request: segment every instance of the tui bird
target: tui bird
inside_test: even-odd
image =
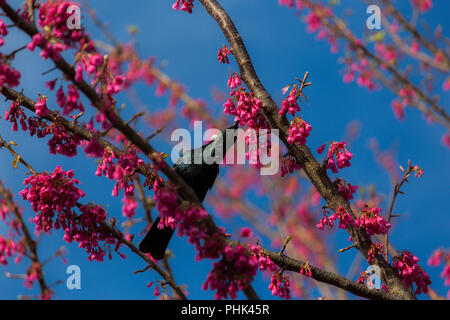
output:
[[[203,201],[208,191],[212,188],[219,171],[219,166],[216,161],[207,161],[206,157],[214,158],[216,148],[222,145],[223,151],[222,155],[224,158],[228,149],[233,145],[236,140],[235,133],[238,127],[237,121],[234,125],[223,131],[208,143],[201,147],[186,152],[174,165],[174,169],[192,189],[201,203]],[[169,226],[161,230],[157,227],[161,218],[158,216],[144,238],[139,245],[140,251],[151,254],[153,258],[159,260],[164,257],[166,249],[175,230]],[[233,143],[229,142],[226,133],[228,129],[233,130]]]

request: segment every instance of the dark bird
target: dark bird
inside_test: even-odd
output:
[[[216,157],[215,152],[216,148],[222,147],[222,157],[224,157],[228,149],[233,145],[236,140],[236,131],[239,123],[235,123],[235,125],[229,128],[224,130],[207,144],[201,147],[186,152],[174,165],[174,169],[192,189],[201,203],[203,201],[207,193],[213,186],[216,178],[219,172],[219,168],[218,161],[209,161],[208,159]],[[175,230],[170,227],[166,227],[162,230],[157,227],[161,218],[158,216],[144,238],[139,245],[140,251],[151,254],[153,258],[159,260],[165,256],[166,249]],[[226,133],[228,129],[231,129],[233,134],[229,131],[228,136]],[[233,141],[229,141],[232,137]]]

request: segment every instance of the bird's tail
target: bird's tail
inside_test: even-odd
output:
[[[145,253],[149,253],[153,258],[157,260],[161,260],[164,256],[168,245],[173,234],[175,230],[170,227],[165,227],[164,229],[160,229],[157,227],[161,218],[158,216],[154,222],[144,238],[139,244],[139,250]]]

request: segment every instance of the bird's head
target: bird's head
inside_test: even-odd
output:
[[[222,146],[222,157],[224,157],[228,149],[233,146],[237,139],[237,130],[239,126],[237,121],[235,124],[223,130],[218,134],[211,136],[211,140],[207,144],[202,147],[203,151],[203,157],[210,155],[211,157],[215,157],[216,150]]]

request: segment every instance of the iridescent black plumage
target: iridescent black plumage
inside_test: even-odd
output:
[[[219,167],[217,163],[208,164],[202,159],[207,155],[215,156],[215,149],[217,145],[223,142],[226,135],[224,130],[214,140],[199,148],[191,150],[182,156],[174,165],[174,169],[194,191],[201,203],[204,199],[208,191],[213,187],[216,178],[219,172]],[[159,260],[164,257],[166,249],[175,230],[169,227],[162,229],[158,229],[157,226],[160,220],[159,215],[144,238],[139,245],[139,249],[143,252],[150,253],[152,257]],[[223,143],[223,156],[236,139],[235,137],[232,143]],[[238,126],[237,124],[227,129],[233,129],[234,133]],[[200,163],[196,164],[197,161],[193,161],[198,157]]]

